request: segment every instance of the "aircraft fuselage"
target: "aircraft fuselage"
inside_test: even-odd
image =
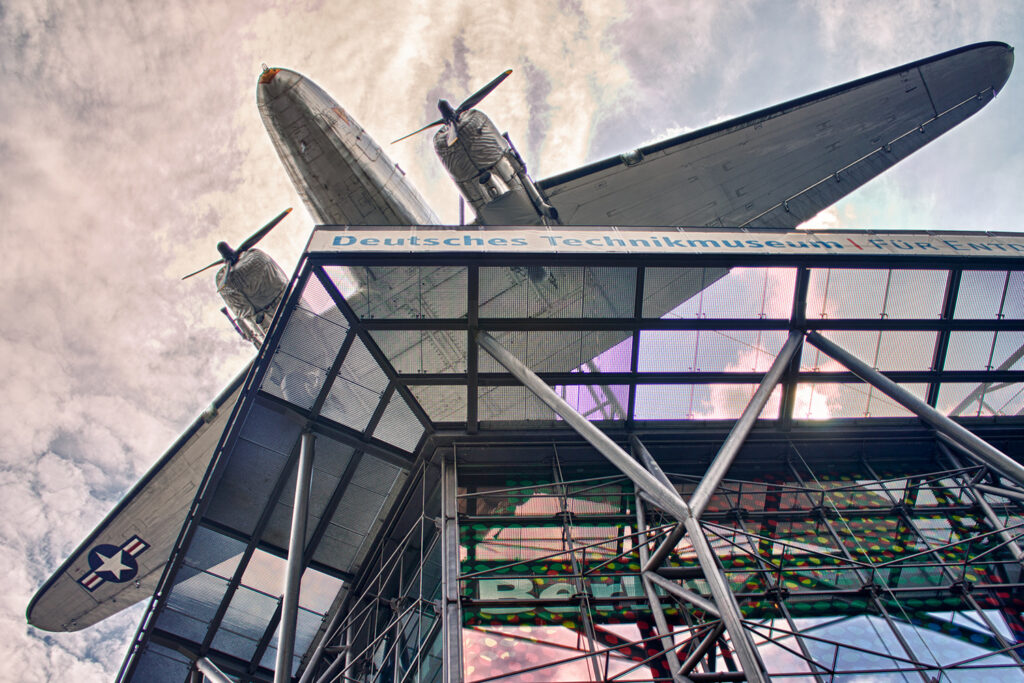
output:
[[[320,224],[353,225],[439,225],[440,220],[375,141],[346,111],[315,83],[290,69],[266,69],[258,80],[257,99],[260,114],[270,137],[292,181],[315,221]]]

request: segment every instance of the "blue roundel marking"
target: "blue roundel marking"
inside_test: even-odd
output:
[[[90,552],[88,558],[89,566],[103,580],[118,583],[126,582],[134,578],[138,571],[138,565],[134,557],[118,546],[105,544],[94,547]]]

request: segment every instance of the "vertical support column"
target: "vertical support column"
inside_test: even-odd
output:
[[[1024,485],[1024,467],[1011,458],[905,389],[834,343],[815,332],[808,332],[807,337],[809,342],[845,366],[853,373],[914,413],[938,432],[945,435],[977,459],[1018,484]]]
[[[296,479],[284,592],[282,598],[281,618],[274,679],[275,683],[284,683],[290,680],[298,609],[299,591],[303,567],[303,559],[308,511],[308,501],[311,482],[315,437],[311,431],[307,431],[302,434]]]
[[[443,680],[447,683],[462,683],[461,631],[461,615],[458,578],[459,568],[459,535],[457,513],[457,482],[454,461],[443,460],[441,484],[442,490],[442,593],[443,647]]]

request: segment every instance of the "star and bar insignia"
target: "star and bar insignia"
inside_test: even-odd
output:
[[[138,565],[135,558],[151,546],[138,536],[134,536],[119,547],[109,544],[97,545],[89,551],[88,562],[91,570],[79,579],[78,583],[91,592],[95,590],[106,581],[117,583],[124,583],[134,578],[138,572]]]

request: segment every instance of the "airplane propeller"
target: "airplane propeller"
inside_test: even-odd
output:
[[[453,145],[457,139],[457,125],[461,114],[473,108],[478,104],[512,73],[512,69],[508,69],[463,101],[458,107],[453,109],[450,103],[444,99],[438,100],[438,108],[441,114],[442,118],[427,125],[409,134],[392,141],[393,144],[429,129],[444,124],[448,125],[446,138],[448,146]]]
[[[242,242],[237,249],[232,249],[226,242],[222,241],[217,244],[217,248],[222,258],[202,268],[183,277],[182,281],[223,263],[228,264],[228,272],[242,254],[253,247],[261,240],[280,222],[291,212],[293,208],[288,208]]]

